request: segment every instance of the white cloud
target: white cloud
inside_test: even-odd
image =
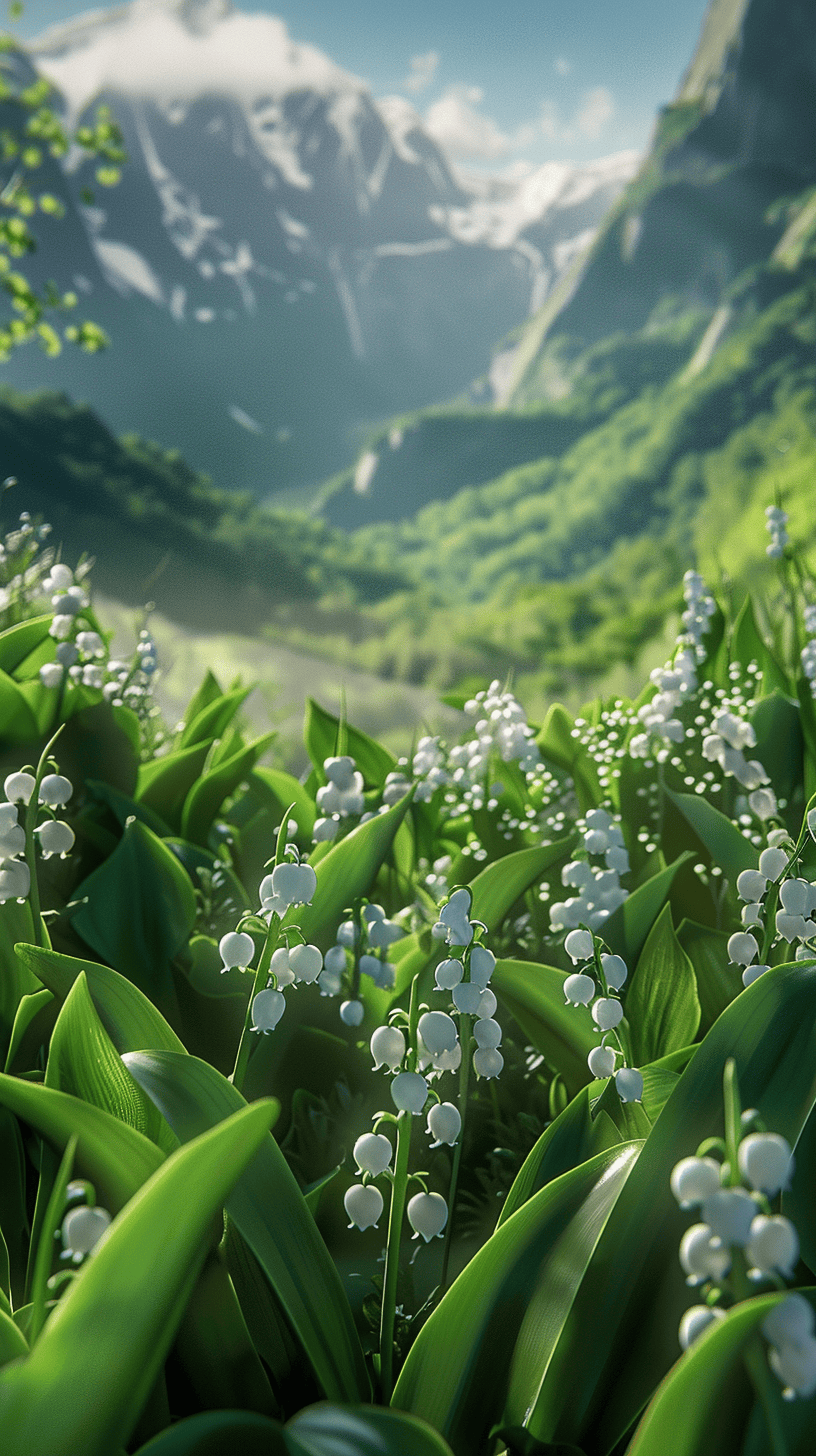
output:
[[[415,94],[427,88],[434,76],[438,67],[440,59],[439,54],[433,50],[427,53],[412,56],[410,62],[410,74],[402,83],[403,89]]]
[[[554,63],[554,69],[559,76],[566,77],[572,70],[572,65],[570,61],[563,57],[559,56]]]
[[[505,156],[510,152],[528,145],[535,139],[536,128],[529,124],[521,126],[512,134],[504,133],[493,119],[478,109],[483,99],[481,88],[454,86],[447,89],[443,95],[429,107],[425,117],[425,129],[448,156],[458,161],[490,161]]]
[[[611,92],[605,86],[598,86],[586,92],[582,99],[582,104],[575,118],[575,126],[583,136],[593,139],[598,138],[615,113],[615,103]]]

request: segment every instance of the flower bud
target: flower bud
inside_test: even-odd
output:
[[[40,669],[39,674],[40,680],[46,688],[53,689],[59,687],[63,679],[63,668],[58,662],[44,664]]]
[[[252,1004],[252,1019],[254,1028],[258,1031],[266,1033],[275,1029],[285,1010],[285,998],[281,992],[272,988],[266,988],[258,993],[254,998]]]
[[[348,1227],[356,1227],[362,1231],[376,1225],[384,1207],[384,1200],[377,1186],[356,1184],[351,1186],[344,1195],[344,1207],[351,1221]]]
[[[446,1201],[439,1193],[423,1193],[415,1194],[409,1201],[407,1207],[408,1220],[415,1232],[415,1237],[421,1235],[426,1243],[442,1233],[448,1218],[448,1211]]]
[[[695,1305],[688,1309],[684,1314],[681,1320],[679,1330],[679,1342],[683,1350],[687,1349],[709,1325],[725,1318],[725,1313],[722,1309],[714,1308],[704,1305]]]
[[[357,999],[350,999],[341,1003],[339,1015],[345,1025],[355,1027],[360,1025],[363,1021],[365,1012],[363,1003]]]
[[[318,843],[331,841],[336,837],[339,827],[339,820],[332,817],[318,817],[315,821],[312,836],[313,842]]]
[[[598,1027],[604,1031],[611,1030],[619,1024],[623,1017],[623,1008],[621,1002],[614,998],[598,998],[592,1007],[592,1017]]]
[[[61,1231],[64,1248],[69,1251],[77,1263],[86,1254],[92,1251],[111,1222],[111,1214],[102,1207],[78,1207],[69,1211],[62,1222]]]
[[[248,933],[229,932],[220,939],[219,949],[222,959],[222,974],[232,968],[238,968],[245,969],[249,967],[255,954],[255,946],[252,938]]]
[[[390,1164],[393,1150],[390,1140],[385,1135],[369,1133],[359,1137],[354,1144],[353,1155],[361,1172],[377,1176],[383,1172]]]
[[[601,954],[601,964],[608,987],[612,990],[619,990],[625,983],[628,973],[628,969],[624,960],[619,955]]]
[[[430,1146],[435,1147],[445,1144],[453,1146],[456,1142],[461,1130],[461,1116],[455,1105],[451,1103],[441,1103],[432,1105],[427,1116],[427,1133],[436,1139]]]
[[[588,1055],[587,1062],[593,1077],[597,1079],[606,1079],[613,1075],[615,1067],[615,1053],[610,1047],[600,1046],[592,1049]]]
[[[780,1190],[789,1189],[794,1163],[792,1151],[786,1139],[780,1135],[771,1133],[753,1133],[743,1139],[739,1147],[738,1160],[741,1175],[751,1187],[772,1199]]]
[[[671,1191],[683,1210],[702,1203],[720,1188],[720,1164],[711,1157],[686,1157],[676,1164],[672,1171],[670,1181]]]
[[[370,1040],[370,1047],[375,1069],[385,1065],[392,1072],[400,1065],[405,1055],[406,1047],[405,1036],[399,1028],[387,1025],[378,1027],[373,1033]]]
[[[424,1077],[418,1073],[405,1071],[397,1074],[391,1084],[391,1095],[394,1105],[400,1110],[408,1111],[413,1115],[418,1115],[422,1113],[428,1096],[428,1085]]]

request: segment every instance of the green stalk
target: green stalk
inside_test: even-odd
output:
[[[26,808],[24,825],[25,833],[25,858],[30,874],[29,902],[31,907],[35,942],[40,948],[50,948],[50,939],[42,917],[38,883],[34,834],[39,808],[39,789],[45,774],[51,749],[63,730],[62,724],[44,747],[35,772],[35,785]]]
[[[724,1112],[725,1118],[725,1136],[729,1173],[728,1186],[735,1187],[741,1183],[738,1162],[738,1151],[741,1135],[741,1104],[735,1060],[730,1057],[725,1064],[723,1078]]]
[[[380,1331],[380,1359],[381,1397],[384,1405],[389,1403],[393,1387],[394,1328],[401,1235],[407,1192],[412,1113],[402,1109],[397,1117],[397,1144],[389,1214]]]
[[[281,922],[276,914],[272,919],[278,923],[274,930],[270,925],[255,975],[252,990],[247,1003],[244,1022],[238,1046],[235,1065],[229,1080],[241,1092],[251,1049],[250,1032],[251,1011],[255,997],[265,986],[272,957],[278,945]]]
[[[439,1298],[444,1292],[446,1285],[451,1246],[458,1181],[464,1141],[470,1067],[470,1017],[465,1013],[460,1013],[458,1017],[460,1042],[462,1054],[459,1070],[459,1108],[461,1120],[460,1134],[454,1150],[448,1198],[448,1219],[445,1231],[442,1265],[438,1294]]]

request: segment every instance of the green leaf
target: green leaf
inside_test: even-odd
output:
[[[35,937],[31,909],[28,899],[21,904],[16,900],[7,900],[0,905],[0,964],[4,968],[0,980],[0,1047],[4,1061],[18,1008],[23,997],[39,990],[41,984],[15,959],[14,948],[18,941],[31,941]]]
[[[205,741],[168,754],[140,766],[135,797],[138,802],[152,809],[172,831],[179,833],[181,828],[181,816],[185,800],[200,774],[210,748],[209,743]]]
[[[555,1180],[531,1198],[501,1226],[471,1260],[424,1324],[409,1352],[395,1388],[392,1405],[428,1420],[461,1456],[485,1449],[488,1433],[497,1422],[521,1423],[535,1396],[572,1303],[574,1292],[613,1206],[634,1167],[640,1144],[626,1144],[601,1154]]]
[[[776,691],[760,700],[750,716],[756,735],[756,744],[749,754],[761,762],[771,778],[772,786],[777,796],[791,800],[803,779],[803,760],[804,744],[799,703]]]
[[[177,747],[181,749],[205,742],[209,745],[223,734],[253,689],[249,687],[238,687],[203,704],[198,712],[188,718],[186,725],[178,740]]]
[[[158,1007],[172,1010],[176,1004],[169,963],[186,943],[196,919],[196,903],[192,884],[173,853],[145,826],[135,821],[127,827],[112,855],[75,890],[75,899],[87,898],[87,902],[73,917],[73,928],[106,964],[110,964],[143,990]]]
[[[240,1456],[292,1456],[285,1439],[283,1427],[276,1421],[258,1414],[236,1410],[215,1410],[202,1413],[179,1421],[162,1431],[145,1445],[139,1447],[136,1456],[229,1456],[240,1451]]]
[[[369,1392],[363,1354],[340,1278],[288,1165],[274,1140],[268,1139],[248,1174],[237,1184],[227,1203],[227,1212],[262,1267],[327,1396],[343,1400],[365,1399]],[[241,1095],[218,1071],[198,1059],[167,1053],[132,1053],[123,1058],[129,1071],[151,1097],[182,1141],[217,1123],[245,1104]]]
[[[285,1427],[286,1445],[292,1456],[362,1456],[451,1456],[450,1448],[437,1431],[424,1422],[395,1410],[352,1405],[343,1407],[321,1404],[301,1410]]]
[[[11,1316],[4,1310],[0,1309],[0,1368],[12,1361],[24,1357],[28,1354],[29,1349],[27,1341]]]
[[[324,709],[313,698],[307,698],[304,722],[304,742],[313,766],[324,782],[323,764],[326,758],[337,756],[339,719]],[[366,788],[380,787],[388,774],[396,768],[396,759],[387,749],[363,732],[346,723],[346,753],[354,759],[356,767],[363,776]]]
[[[182,811],[181,832],[183,837],[197,844],[206,845],[209,833],[215,818],[228,795],[232,793],[251,770],[276,737],[276,733],[269,733],[257,739],[198,778],[187,794]]]
[[[630,967],[635,963],[641,952],[647,937],[659,913],[669,896],[674,878],[681,867],[693,856],[687,851],[676,858],[674,862],[637,887],[603,924],[600,933],[613,953],[620,954]]]
[[[248,1107],[171,1155],[111,1226],[50,1319],[28,1359],[7,1369],[0,1385],[0,1422],[4,1435],[4,1456],[99,1456],[108,1456],[127,1439],[166,1357],[205,1255],[214,1217],[239,1178],[269,1137],[270,1103],[260,1102]]]
[[[39,722],[22,689],[8,674],[0,670],[0,743],[10,746],[26,743],[39,736]]]
[[[129,1074],[95,1010],[85,974],[80,971],[60,1011],[51,1040],[45,1076],[45,1085],[68,1093],[109,1113],[154,1142],[165,1152],[171,1152],[178,1142],[151,1101]]]
[[[0,1216],[0,1285],[6,1306],[10,1295],[13,1307],[19,1307],[25,1296],[26,1273],[30,1231],[26,1197],[26,1159],[20,1127],[16,1118],[4,1107],[0,1105]]]
[[[223,690],[211,670],[208,667],[199,687],[193,695],[188,704],[185,713],[185,724],[192,724],[203,710],[219,699],[223,698]],[[180,731],[184,731],[183,727]]]
[[[649,934],[626,992],[625,1006],[635,1066],[640,1067],[693,1042],[700,1024],[700,1006],[693,967],[679,944],[673,928],[670,906],[666,905],[657,918]]]
[[[60,1002],[64,1002],[80,974],[84,975],[96,1013],[118,1053],[146,1049],[184,1052],[185,1048],[175,1033],[149,1000],[133,983],[108,966],[75,958],[30,944],[17,944],[16,954],[23,967],[49,989]]]
[[[769,970],[728,1007],[700,1045],[667,1102],[610,1217],[590,1263],[577,1288],[571,1313],[552,1357],[535,1410],[525,1423],[540,1439],[570,1441],[604,1456],[621,1440],[677,1357],[676,1332],[689,1295],[677,1259],[677,1249],[689,1220],[677,1207],[669,1186],[670,1172],[679,1158],[694,1151],[705,1138],[722,1134],[722,1079],[726,1059],[735,1059],[743,1105],[759,1107],[767,1126],[794,1142],[816,1099],[816,968],[800,964]]]
[[[261,795],[272,798],[279,820],[290,805],[294,804],[293,816],[296,820],[301,834],[310,837],[313,829],[316,814],[314,802],[303,786],[298,780],[284,770],[258,765],[248,776],[250,788],[259,790]]]
[[[729,644],[729,656],[732,663],[738,662],[746,669],[751,662],[756,662],[762,670],[762,691],[764,696],[776,690],[786,693],[788,686],[787,677],[762,635],[757,624],[753,602],[749,594],[745,599],[736,620]]]
[[[112,1212],[120,1209],[163,1161],[163,1153],[145,1137],[110,1114],[59,1090],[0,1074],[0,1104],[36,1130],[62,1154],[71,1136],[76,1134],[78,1138],[76,1165],[79,1176],[87,1177],[95,1186],[100,1199]]]
[[[703,796],[680,794],[667,790],[667,796],[680,812],[703,845],[709,852],[715,864],[719,865],[731,883],[735,883],[739,874],[746,868],[757,868],[757,851],[730,820]]]
[[[678,1456],[710,1456],[712,1425],[730,1374],[759,1330],[761,1323],[771,1310],[786,1297],[786,1293],[772,1293],[746,1300],[729,1310],[723,1320],[712,1324],[680,1358],[662,1382],[645,1413],[628,1448],[628,1456]],[[762,1360],[767,1360],[763,1341]]]
[[[497,961],[491,983],[501,1005],[511,1013],[533,1045],[562,1076],[571,1093],[592,1080],[587,1063],[589,1053],[597,1043],[598,1033],[587,1007],[567,1005],[564,991],[567,973],[548,965],[514,960]]]
[[[504,1202],[497,1225],[497,1229],[534,1194],[558,1177],[618,1143],[620,1139],[616,1130],[604,1113],[591,1117],[589,1104],[590,1096],[589,1088],[584,1087],[541,1135],[523,1163]]]
[[[549,710],[543,725],[535,741],[543,757],[551,763],[571,774],[582,812],[600,803],[604,798],[595,763],[577,737],[573,737],[574,719],[560,703],[554,703]]]
[[[44,989],[22,997],[14,1022],[4,1069],[8,1074],[31,1070],[35,1065],[40,1048],[47,1046],[59,1008],[58,1004],[51,992]]]
[[[701,1025],[705,1032],[742,989],[739,975],[734,966],[729,964],[727,949],[728,933],[707,927],[685,918],[677,929],[677,940],[693,965],[701,1011]]]
[[[0,634],[0,671],[11,675],[40,644],[49,639],[50,628],[53,618],[50,613],[32,618],[8,628]]]

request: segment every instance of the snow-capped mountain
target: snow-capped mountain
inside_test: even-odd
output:
[[[68,157],[64,183],[76,226],[44,229],[37,272],[78,288],[85,311],[111,333],[114,347],[102,357],[88,358],[68,350],[45,367],[30,347],[14,356],[4,376],[17,387],[57,386],[92,403],[114,428],[153,436],[223,484],[248,487],[261,496],[314,481],[353,458],[365,422],[455,394],[489,366],[493,344],[537,308],[578,246],[583,246],[637,166],[631,153],[578,169],[554,164],[515,184],[461,178],[455,174],[408,102],[398,97],[375,100],[364,84],[314,48],[292,40],[280,18],[234,11],[228,0],[133,0],[124,6],[89,14],[47,32],[28,47],[32,63],[61,93],[67,118],[76,123],[105,101],[120,124],[129,156],[119,187],[98,187],[80,154]],[[90,184],[94,203],[81,199]]]

